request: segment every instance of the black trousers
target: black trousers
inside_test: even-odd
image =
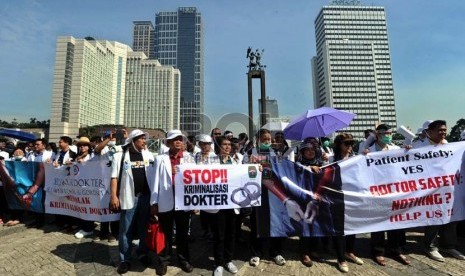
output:
[[[256,212],[257,211],[253,210],[251,216],[251,221],[250,244],[250,248],[252,257],[258,257],[263,258],[264,254],[263,249],[264,244],[267,243],[269,244],[269,249],[270,257],[274,257],[278,255],[282,255],[282,243],[284,238],[279,237],[259,238],[257,231]]]
[[[78,219],[78,225],[80,229],[86,232],[90,232],[94,230],[94,223],[93,221],[89,221],[81,219]]]
[[[387,246],[389,253],[394,254],[392,255],[397,255],[401,254],[401,248],[403,237],[405,234],[403,229],[399,229],[397,230],[383,231],[371,233],[371,251],[373,256],[385,256],[385,231],[387,234],[387,238],[388,242]]]
[[[215,266],[223,266],[227,263],[232,261],[235,245],[235,240],[236,220],[237,216],[233,209],[227,209],[225,210],[219,210],[217,213],[211,214],[211,224],[213,232],[214,240],[214,252]]]
[[[188,234],[189,228],[190,212],[180,211],[176,211],[172,210],[172,211],[161,213],[158,214],[159,223],[165,235],[165,248],[158,256],[161,264],[168,264],[171,260],[172,256],[173,234],[173,224],[176,223],[176,244],[178,259],[181,262],[186,261],[190,262],[190,257],[188,243]]]
[[[334,236],[332,237],[333,245],[334,248],[337,256],[338,262],[342,262],[345,261],[345,253],[354,253],[355,235],[349,235],[345,236]]]
[[[212,214],[201,210],[200,213],[200,222],[202,230],[206,233],[210,232],[211,226],[211,218]]]
[[[6,222],[8,213],[8,205],[5,194],[4,187],[2,186],[0,186],[0,219],[1,219],[5,222]]]
[[[317,237],[300,237],[299,240],[299,253],[302,255],[311,255],[311,253],[315,253],[317,251],[319,244],[319,238]]]
[[[458,222],[452,222],[442,225],[437,225],[429,226],[425,227],[424,244],[426,251],[433,251],[438,250],[438,245],[443,249],[455,249],[457,242],[457,228]]]
[[[119,233],[119,221],[112,221],[110,222],[102,222],[100,226],[100,237],[103,238],[104,238],[111,233],[113,237],[118,237]]]

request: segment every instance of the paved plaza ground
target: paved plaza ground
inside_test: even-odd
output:
[[[116,268],[118,261],[118,250],[117,243],[110,244],[106,241],[93,242],[91,238],[77,240],[72,233],[60,232],[52,223],[38,229],[21,224],[13,227],[0,227],[0,275],[117,275]],[[359,235],[356,243],[357,253],[365,261],[364,265],[349,264],[350,271],[348,275],[378,276],[385,275],[465,275],[465,261],[460,261],[446,256],[446,262],[442,263],[430,260],[422,253],[420,245],[422,234],[417,231],[408,232],[408,249],[409,257],[412,261],[411,266],[405,266],[387,257],[388,262],[386,267],[381,267],[377,265],[370,259],[368,235]],[[343,275],[337,269],[335,255],[327,250],[321,251],[322,262],[315,262],[312,268],[305,267],[300,263],[297,250],[299,241],[295,239],[288,239],[284,244],[284,257],[288,260],[284,266],[278,266],[268,259],[263,260],[258,267],[251,267],[248,263],[249,254],[247,238],[243,243],[237,245],[234,262],[239,269],[238,276],[265,275]],[[194,272],[189,275],[211,275],[213,270],[212,245],[206,241],[194,236],[191,245],[192,262],[195,267]],[[130,272],[125,275],[155,275],[154,266],[145,269],[139,262],[134,261]],[[167,275],[188,275],[175,266],[170,266]],[[194,215],[193,224],[193,232],[198,233],[199,224],[198,217]],[[459,238],[458,248],[465,253],[465,239]],[[247,237],[248,232],[245,226],[242,233]],[[233,275],[225,271],[224,275]]]

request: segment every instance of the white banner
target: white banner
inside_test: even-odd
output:
[[[184,164],[179,166],[179,170],[175,177],[175,210],[209,210],[239,208],[245,207],[260,206],[261,194],[261,173],[258,168],[258,165],[206,165]]]
[[[344,201],[344,234],[351,234],[430,225],[437,225],[465,219],[465,189],[463,183],[465,142],[459,142],[408,150],[403,149],[370,153],[366,156],[360,155],[343,162],[339,163]]]
[[[59,168],[55,168],[50,164],[45,164],[46,174],[46,178],[45,189],[46,193],[45,208],[46,213],[68,215],[90,221],[98,221],[102,222],[119,220],[119,214],[112,213],[109,209],[110,189],[110,167],[108,167],[108,160],[93,159],[83,163],[74,163],[69,166],[63,166]]]

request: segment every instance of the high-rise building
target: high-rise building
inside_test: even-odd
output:
[[[323,7],[315,20],[315,29],[317,54],[312,60],[314,104],[315,108],[327,106],[352,112],[357,115],[349,127],[344,130],[359,138],[363,137],[363,129],[373,129],[377,123],[384,123],[396,128],[396,115],[387,28],[385,11],[383,7],[365,6],[360,5],[358,1],[334,1],[334,3],[343,3]]]
[[[123,104],[125,89],[126,56],[130,48],[126,45],[114,41],[96,40],[90,37],[79,39],[69,36],[58,38],[56,48],[56,59],[54,76],[49,139],[55,141],[64,135],[75,136],[79,134],[79,128],[87,126],[102,124],[123,124],[124,112]]]
[[[267,96],[265,100],[265,106],[267,115],[268,113],[267,117],[272,118],[279,118],[279,116],[278,103],[276,99],[272,99]],[[262,107],[261,103],[261,99],[258,99],[259,109],[259,113],[262,113],[261,108]]]
[[[155,23],[155,58],[163,65],[170,65],[179,69],[182,75],[181,82],[180,109],[180,128],[190,134],[196,135],[202,132],[201,128],[203,123],[202,117],[204,112],[204,98],[203,41],[203,27],[200,12],[194,7],[180,7],[177,11],[167,12],[160,12],[156,14]]]
[[[179,129],[179,111],[180,81],[181,79],[179,70],[171,66],[163,66],[156,60],[147,59],[146,55],[141,52],[132,52],[128,54],[126,73],[125,114],[125,126],[130,127],[153,128],[153,129],[160,128],[166,131],[173,129]]]
[[[132,47],[133,51],[139,52],[143,52],[149,59],[155,59],[155,29],[151,21],[134,21],[133,36],[133,43]]]
[[[65,135],[73,137],[79,134],[79,129],[83,127],[106,124],[145,128],[160,128],[167,130],[179,127],[179,115],[180,71],[171,66],[163,66],[155,60],[148,60],[145,54],[141,52],[133,52],[129,46],[115,41],[97,40],[90,37],[83,39],[78,39],[71,36],[58,37],[56,49],[56,59],[54,77],[49,139],[56,142],[59,137]]]

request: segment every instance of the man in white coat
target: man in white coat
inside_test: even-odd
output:
[[[149,184],[154,172],[152,172],[154,159],[153,154],[146,150],[146,141],[148,134],[136,129],[130,133],[123,146],[123,151],[115,153],[112,167],[110,187],[111,193],[110,206],[111,210],[120,210],[119,244],[120,264],[117,270],[118,274],[123,274],[129,271],[130,267],[133,235],[133,229],[136,228],[140,241],[137,251],[138,257],[141,263],[147,267],[150,263],[147,254],[149,250],[145,241],[147,230],[147,226],[150,216],[149,212],[150,208],[150,193]]]
[[[169,151],[157,156],[155,161],[153,182],[150,183],[151,195],[150,202],[151,206],[151,214],[158,217],[160,225],[165,235],[165,248],[158,256],[159,260],[156,269],[156,275],[165,275],[167,271],[167,266],[171,259],[172,253],[172,245],[173,225],[174,221],[176,225],[176,247],[179,263],[182,270],[189,273],[194,269],[190,262],[190,257],[188,245],[188,237],[190,212],[186,211],[174,211],[174,190],[175,184],[174,180],[178,165],[185,163],[195,163],[192,155],[183,149],[187,139],[180,130],[172,130],[167,133],[166,139],[166,143],[169,148]],[[177,184],[175,185],[183,185],[181,183]]]
[[[457,234],[456,230],[457,226],[457,222],[452,222],[442,225],[435,225],[425,226],[424,231],[425,234],[423,243],[424,243],[426,253],[429,258],[443,263],[446,259],[438,252],[441,251],[460,260],[465,260],[465,256],[459,251],[455,249],[457,242]],[[449,142],[445,139],[447,132],[447,128],[446,121],[442,120],[436,120],[431,122],[425,122],[425,139],[413,143],[413,148],[419,148],[432,145],[436,147],[439,147]]]

